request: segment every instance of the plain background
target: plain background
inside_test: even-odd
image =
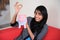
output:
[[[23,6],[23,7],[19,13],[22,14],[26,14],[28,16],[32,16],[33,18],[34,14],[34,11],[36,7],[40,5],[44,5],[47,9],[48,13],[48,19],[47,24],[53,26],[57,28],[60,28],[60,0],[10,0],[10,5],[11,17],[12,19],[12,15],[13,16],[15,12],[14,9],[14,5],[16,2],[20,2]]]
[[[23,7],[19,13],[20,14],[26,14],[28,16],[32,16],[33,18],[34,14],[34,11],[36,7],[40,5],[44,5],[47,9],[48,13],[48,19],[47,24],[53,26],[57,28],[60,28],[60,0],[10,0],[10,8],[11,9],[7,8],[9,10],[7,13],[3,12],[2,11],[3,16],[4,14],[5,16],[0,17],[0,24],[5,24],[10,22],[15,12],[14,8],[14,4],[17,2],[20,2],[23,6]],[[9,12],[10,11],[10,14]]]
[[[0,17],[0,28],[2,24],[3,25],[9,23],[10,23],[10,5],[7,5],[5,6],[6,10],[2,10],[2,12],[0,9],[2,17],[1,15]]]

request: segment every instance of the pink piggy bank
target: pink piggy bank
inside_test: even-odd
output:
[[[18,19],[19,27],[20,29],[22,24],[23,25],[25,29],[26,27],[27,19],[26,15],[22,14],[20,14],[19,16],[18,14]]]

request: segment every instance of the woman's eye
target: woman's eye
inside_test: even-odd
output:
[[[38,15],[43,15],[40,13],[38,13]]]
[[[37,14],[35,11],[34,14]]]

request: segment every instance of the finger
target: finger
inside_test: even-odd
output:
[[[15,5],[16,6],[19,2],[16,2]]]
[[[17,5],[17,7],[24,7],[22,6],[24,5],[21,4]]]

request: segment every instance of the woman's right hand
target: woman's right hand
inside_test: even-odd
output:
[[[23,5],[18,2],[16,2],[15,6],[14,4],[15,12],[15,13],[12,19],[11,24],[15,23],[16,21],[17,15],[22,7],[22,6]]]
[[[14,4],[15,10],[15,12],[18,13],[23,6],[23,5],[18,2],[16,2],[15,6]]]

